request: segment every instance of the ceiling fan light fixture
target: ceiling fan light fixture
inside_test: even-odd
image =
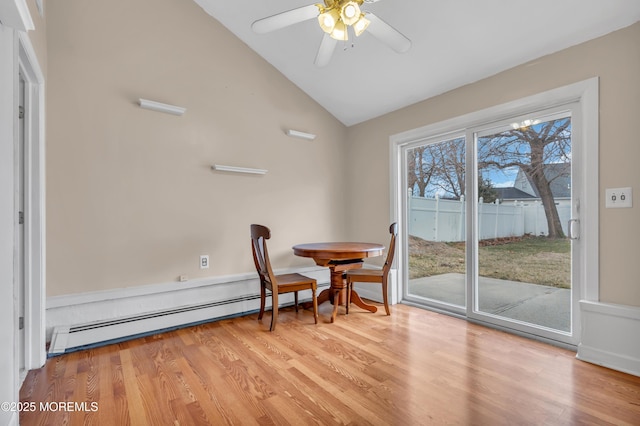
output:
[[[340,16],[342,20],[346,25],[350,26],[356,23],[360,19],[361,13],[358,3],[355,1],[348,1],[342,5],[340,12]]]
[[[322,0],[322,3],[310,4],[253,21],[251,28],[256,34],[263,34],[278,30],[301,22],[316,19],[324,33],[314,62],[316,66],[322,67],[327,65],[334,51],[338,41],[347,41],[349,37],[349,27],[351,27],[355,36],[359,36],[365,31],[369,32],[372,36],[398,53],[403,53],[409,50],[411,46],[411,40],[371,12],[362,10],[364,3],[371,4],[379,0]],[[348,48],[345,42],[344,49]]]
[[[333,30],[330,34],[331,38],[342,41],[347,41],[348,39],[348,34],[347,27],[342,21],[338,21],[335,26]]]
[[[363,12],[360,16],[360,17],[356,23],[353,26],[354,31],[356,36],[359,36],[366,30],[370,23],[370,22],[365,16]]]
[[[333,32],[336,25],[340,19],[340,15],[337,10],[332,8],[333,9],[326,9],[318,15],[318,21],[320,26],[323,31],[329,34]]]

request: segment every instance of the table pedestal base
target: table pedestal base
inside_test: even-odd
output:
[[[331,267],[331,285],[329,289],[326,289],[321,292],[318,297],[318,305],[329,300],[333,305],[333,310],[331,318],[331,324],[336,320],[338,305],[346,305],[346,286],[343,277],[343,270],[350,269],[354,267],[349,268]],[[350,297],[351,302],[357,306],[363,309],[373,313],[377,312],[377,307],[373,305],[368,304],[363,301],[356,291],[352,289]]]
[[[343,275],[345,271],[362,267],[364,258],[380,256],[384,249],[383,245],[372,243],[350,242],[328,242],[324,243],[315,243],[293,245],[294,255],[313,258],[318,266],[330,268],[330,288],[321,291],[317,298],[318,305],[330,300],[333,305],[331,320],[333,324],[337,315],[338,304],[346,305],[347,300],[346,293],[346,283]],[[377,312],[377,307],[364,302],[352,288],[349,299],[357,306],[372,313]],[[306,308],[310,304],[304,304]]]

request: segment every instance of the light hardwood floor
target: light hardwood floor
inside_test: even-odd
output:
[[[271,424],[434,425],[513,425],[640,424],[640,378],[576,360],[574,352],[480,326],[459,319],[403,305],[393,305],[391,316],[366,312],[354,307],[346,317],[342,308],[334,324],[327,323],[332,305],[321,305],[319,325],[314,325],[311,311],[294,312],[292,308],[281,309],[277,331],[269,333],[270,314],[259,324],[256,314],[188,328],[52,358],[40,369],[29,373],[21,390],[21,401],[37,408],[34,412],[22,411],[20,418],[22,426],[76,424],[113,425]],[[78,410],[71,412],[59,411],[62,401],[73,401],[80,405],[63,407]],[[54,405],[40,407],[46,401]]]

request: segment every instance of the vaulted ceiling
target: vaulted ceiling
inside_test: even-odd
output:
[[[346,42],[339,42],[328,65],[319,68],[313,63],[324,33],[314,18],[265,34],[255,34],[250,26],[255,20],[314,3],[310,0],[282,0],[276,1],[254,0],[194,0],[208,13],[347,126],[353,125],[487,77],[526,62],[600,36],[640,21],[640,0],[634,0],[393,0],[366,0],[361,9],[371,12],[402,33],[413,42],[407,53],[397,53],[367,32]]]

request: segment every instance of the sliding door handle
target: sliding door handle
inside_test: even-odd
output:
[[[568,222],[568,234],[569,239],[573,240],[577,240],[580,238],[579,227],[579,223],[580,223],[579,219],[570,219]],[[576,227],[578,232],[574,232],[574,224]]]

